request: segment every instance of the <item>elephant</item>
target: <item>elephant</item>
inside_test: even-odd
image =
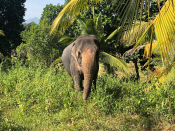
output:
[[[95,35],[80,35],[74,42],[69,45],[63,50],[62,57],[62,61],[65,68],[68,73],[72,78],[75,88],[78,94],[79,91],[83,91],[83,100],[87,100],[88,96],[90,95],[92,83],[93,82],[95,90],[96,90],[96,82],[98,74],[99,66],[99,61],[100,43],[98,39],[97,39]],[[83,89],[82,80],[84,80],[84,91]]]

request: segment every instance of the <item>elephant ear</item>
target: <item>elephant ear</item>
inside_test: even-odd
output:
[[[78,59],[77,61],[78,58],[76,56],[76,52],[75,43],[73,43],[72,50],[71,49],[71,54],[75,60],[77,68],[80,70],[81,70],[81,68],[79,64],[78,63]]]
[[[76,55],[75,43],[74,42],[71,50],[71,54],[75,59],[76,60],[77,60]]]

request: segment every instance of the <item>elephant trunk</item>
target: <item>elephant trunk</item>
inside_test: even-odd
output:
[[[86,100],[90,94],[91,90],[92,82],[94,74],[94,70],[96,69],[96,61],[95,57],[96,57],[94,52],[92,52],[89,50],[87,50],[85,54],[85,57],[82,57],[82,64],[84,76],[84,86],[83,99]]]
[[[90,74],[85,74],[84,77],[84,89],[83,96],[83,100],[86,100],[90,94],[91,90],[92,82],[92,75]]]

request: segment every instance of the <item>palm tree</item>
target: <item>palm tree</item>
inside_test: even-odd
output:
[[[174,45],[175,33],[175,8],[174,10],[175,4],[175,0],[167,0],[163,6],[160,11],[160,2],[164,0],[157,0],[158,5],[159,9],[159,13],[154,20],[151,21],[149,17],[150,13],[149,9],[151,0],[118,0],[112,0],[112,5],[117,5],[116,10],[116,11],[120,11],[122,15],[121,25],[121,29],[126,30],[125,35],[131,36],[132,32],[132,27],[135,26],[135,25],[139,11],[140,13],[140,25],[139,29],[142,29],[142,25],[141,20],[143,12],[144,11],[148,14],[148,18],[147,21],[149,21],[143,25],[147,25],[146,26],[143,33],[143,30],[138,32],[135,38],[136,44],[134,48],[134,49],[142,43],[146,36],[149,36],[150,40],[150,48],[149,53],[150,55],[152,50],[153,36],[155,30],[155,33],[158,45],[157,45],[160,49],[161,58],[165,69],[171,69],[168,67],[172,67],[175,63]],[[58,15],[56,19],[54,21],[52,25],[51,33],[52,33],[58,30],[60,34],[61,33],[74,21],[79,14],[89,8],[89,5],[93,5],[95,3],[99,3],[103,0],[71,0]],[[121,36],[125,36],[124,35],[123,31],[120,32]],[[149,62],[151,60],[150,56],[149,58]],[[126,40],[130,42],[130,39]],[[117,38],[121,38],[123,37],[119,37]]]
[[[119,30],[120,28],[111,33],[107,38],[106,40],[104,36],[103,37],[104,30],[102,25],[102,21],[97,18],[97,20],[93,19],[87,19],[79,17],[77,17],[77,21],[80,26],[81,34],[84,35],[89,35],[93,34],[97,37],[101,44],[101,46],[104,45],[106,45],[108,40],[112,38]],[[117,68],[122,70],[124,73],[128,74],[129,72],[129,70],[126,63],[122,60],[115,57],[105,52],[100,52],[100,58],[103,62],[111,65],[112,66],[117,67]],[[72,38],[68,36],[64,36],[58,41],[61,42],[65,42],[70,43],[76,39],[77,38]],[[56,63],[61,61],[61,58],[57,58],[51,65],[52,66],[56,64]]]
[[[105,39],[104,35],[103,37],[104,30],[102,25],[102,21],[97,18],[97,20],[93,19],[86,19],[78,17],[78,19],[77,20],[80,26],[82,36],[83,35],[88,35],[93,34],[97,37],[101,44],[102,45],[107,45],[107,41],[113,37],[119,30],[120,32],[120,28],[119,28],[114,31]],[[120,69],[126,73],[130,73],[129,72],[127,65],[124,61],[113,56],[105,52],[100,52],[100,57],[102,61],[106,63],[112,65],[110,66],[114,66]]]

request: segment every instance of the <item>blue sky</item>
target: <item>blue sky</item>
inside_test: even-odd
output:
[[[36,17],[40,18],[43,11],[43,8],[46,7],[47,4],[51,4],[56,5],[59,3],[61,5],[63,5],[65,1],[66,0],[25,0],[27,1],[23,4],[25,4],[25,8],[27,9],[25,13],[24,19],[27,19],[25,20]]]

